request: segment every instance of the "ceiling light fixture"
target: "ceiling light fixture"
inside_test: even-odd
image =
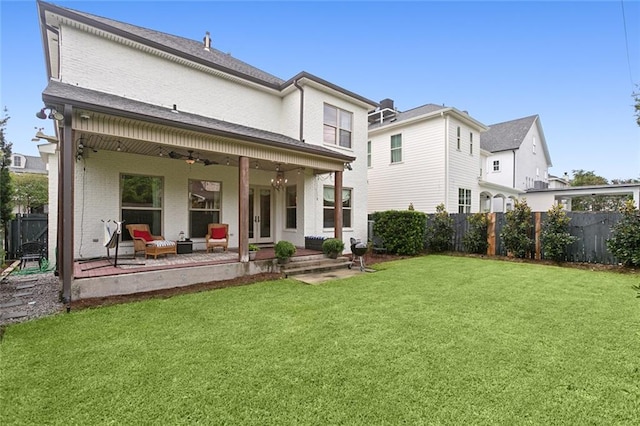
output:
[[[280,169],[279,163],[276,167],[276,177],[271,179],[271,184],[277,191],[281,190],[288,181],[289,180],[285,178],[284,172]]]

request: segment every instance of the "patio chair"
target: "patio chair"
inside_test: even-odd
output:
[[[142,251],[145,253],[145,258],[152,255],[156,260],[158,255],[169,254],[177,254],[177,245],[175,241],[165,240],[163,236],[155,236],[150,233],[149,225],[145,224],[128,224],[126,227],[134,243],[134,258],[136,253]]]
[[[228,243],[229,237],[228,228],[228,224],[220,223],[210,223],[207,227],[208,232],[205,237],[206,245],[206,251],[209,252],[217,247],[222,247],[224,252],[228,250]]]
[[[46,258],[46,246],[44,243],[37,241],[31,241],[21,245],[18,251],[18,256],[20,260],[20,269],[23,269],[29,261],[37,261],[39,268],[42,268],[43,262]]]

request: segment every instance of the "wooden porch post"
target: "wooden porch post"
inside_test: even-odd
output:
[[[342,198],[343,176],[343,171],[336,171],[335,174],[334,199],[334,203],[335,207],[334,212],[334,237],[337,239],[342,240],[343,216],[343,202]]]
[[[238,234],[239,250],[239,262],[249,262],[248,244],[249,218],[249,157],[240,156],[239,159],[239,204],[238,208],[239,216],[239,230]]]
[[[496,256],[496,213],[492,212],[487,214],[488,219],[488,223],[487,234],[488,242],[487,255],[492,256]]]
[[[59,210],[63,214],[58,216],[58,225],[60,240],[62,247],[58,247],[60,264],[59,269],[62,278],[63,290],[63,299],[67,306],[67,310],[70,310],[71,296],[71,285],[73,280],[74,223],[74,159],[72,121],[72,107],[69,105],[64,105],[64,124],[62,137],[60,143],[60,154],[61,180],[58,182],[61,195],[59,202],[63,207]]]

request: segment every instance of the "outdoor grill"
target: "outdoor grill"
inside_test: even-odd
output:
[[[359,261],[360,270],[365,272],[364,256],[367,250],[367,245],[359,240],[360,239],[350,238],[352,257],[352,263],[348,265],[349,269]]]

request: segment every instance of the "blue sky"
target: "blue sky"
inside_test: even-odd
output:
[[[558,176],[576,169],[592,170],[606,178],[640,178],[640,128],[635,123],[632,94],[640,80],[640,0],[611,0],[607,1],[532,2],[512,1],[317,2],[127,1],[52,1],[59,5],[200,41],[209,30],[215,47],[285,80],[304,70],[375,101],[390,97],[401,111],[429,103],[443,104],[467,111],[486,126],[539,113],[553,164],[550,173]],[[41,94],[47,82],[35,0],[0,0],[1,73],[0,107],[7,107],[10,118],[5,136],[13,145],[13,151],[38,156],[36,143],[30,141],[38,127],[45,126],[45,133],[53,133],[49,120],[38,120],[34,114],[43,106]]]

